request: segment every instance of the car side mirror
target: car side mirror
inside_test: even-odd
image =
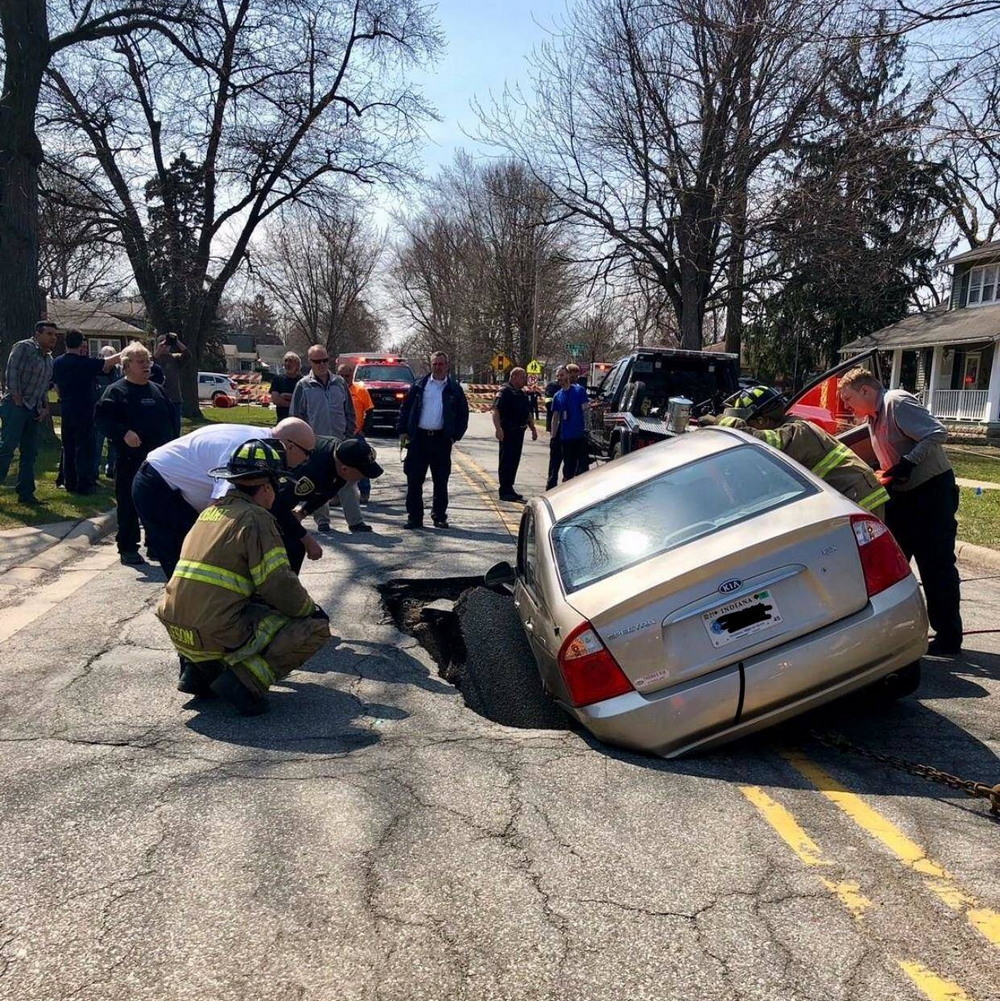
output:
[[[495,587],[515,583],[517,576],[514,568],[508,561],[502,561],[495,564],[488,569],[484,576],[484,584],[488,587]]]

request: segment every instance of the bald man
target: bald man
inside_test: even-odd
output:
[[[235,424],[210,424],[153,450],[139,469],[133,482],[133,501],[145,531],[150,558],[160,563],[169,578],[178,560],[184,539],[201,512],[230,489],[227,481],[212,479],[209,470],[226,464],[237,447],[252,439],[276,439],[283,444],[287,468],[293,468],[306,462],[315,444],[315,434],[305,421],[295,418],[287,418],[271,429]],[[279,527],[301,539],[307,555],[313,560],[320,557],[322,549],[293,517],[286,524],[279,520]]]
[[[515,480],[522,452],[525,431],[530,428],[533,442],[538,436],[533,417],[531,400],[524,390],[527,380],[526,369],[516,366],[510,371],[508,383],[498,393],[492,409],[492,417],[495,430],[495,436],[499,443],[498,480],[500,500],[522,502],[525,498],[515,490]]]

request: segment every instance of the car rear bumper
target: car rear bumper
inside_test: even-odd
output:
[[[918,660],[927,650],[927,618],[918,585],[912,576],[872,598],[863,610],[832,625],[698,679],[651,694],[630,693],[582,708],[563,707],[602,741],[667,758],[720,744],[787,719],[868,685]],[[741,672],[745,686],[743,704],[738,713]]]

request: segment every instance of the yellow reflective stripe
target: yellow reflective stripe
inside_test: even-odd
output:
[[[226,514],[222,508],[215,506],[210,506],[200,513],[198,520],[202,522],[214,522],[221,521]]]
[[[252,581],[247,578],[226,569],[211,565],[194,561],[181,560],[177,565],[174,571],[175,576],[223,588],[241,595],[247,597],[253,594],[254,588]]]
[[[813,467],[812,472],[821,478],[825,478],[831,471],[848,460],[852,453],[846,445],[840,444],[825,455],[823,459]]]
[[[717,419],[717,424],[721,426],[735,426],[741,419],[727,416],[723,416]]]
[[[258,655],[251,655],[239,661],[239,664],[249,670],[265,689],[270,687],[275,682],[276,678],[274,673],[264,658]]]
[[[885,488],[881,486],[858,502],[859,506],[866,510],[870,511],[889,502],[890,496],[888,492]]]
[[[309,615],[317,608],[311,598],[307,594],[307,596],[303,604],[297,617],[301,618]]]
[[[250,656],[258,654],[269,645],[280,630],[291,620],[287,617],[273,612],[260,620],[249,640],[236,650],[226,656],[227,663],[240,663]]]
[[[275,570],[289,566],[286,550],[283,546],[274,548],[266,553],[260,562],[250,570],[251,578],[256,586],[260,587]]]
[[[759,437],[771,446],[781,451],[781,436],[776,430],[764,430],[758,432]]]

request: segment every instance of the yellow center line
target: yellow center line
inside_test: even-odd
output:
[[[821,849],[809,836],[786,808],[772,799],[759,787],[748,786],[739,788],[744,796],[753,804],[796,855],[805,865],[827,867],[833,864],[823,856]],[[871,906],[871,902],[860,892],[859,885],[853,882],[830,880],[820,876],[823,883],[841,902],[856,919],[861,917],[864,910]]]
[[[898,961],[900,967],[929,1001],[970,1001],[970,996],[957,984],[941,977],[918,962]]]
[[[797,857],[808,867],[830,867],[834,864],[825,857],[819,845],[809,836],[789,810],[774,800],[758,786],[741,786],[740,791],[756,808]],[[928,1001],[972,1001],[971,997],[956,983],[938,975],[920,962],[891,958]],[[861,922],[865,910],[873,906],[871,901],[862,894],[857,883],[820,877],[822,884],[836,896],[857,922]]]
[[[487,490],[485,484],[489,482],[489,474],[473,459],[465,453],[461,453],[456,449],[453,455],[460,470],[466,480],[477,494],[485,501],[488,508],[492,508],[514,539],[518,538],[520,519],[510,520],[507,514],[499,505],[497,501]]]
[[[787,750],[781,752],[783,757],[827,798],[864,830],[880,842],[907,867],[923,876],[927,888],[949,908],[964,915],[968,923],[996,947],[1000,949],[1000,913],[980,906],[976,900],[958,885],[947,870],[928,856],[925,850],[891,822],[840,783],[799,751]]]

